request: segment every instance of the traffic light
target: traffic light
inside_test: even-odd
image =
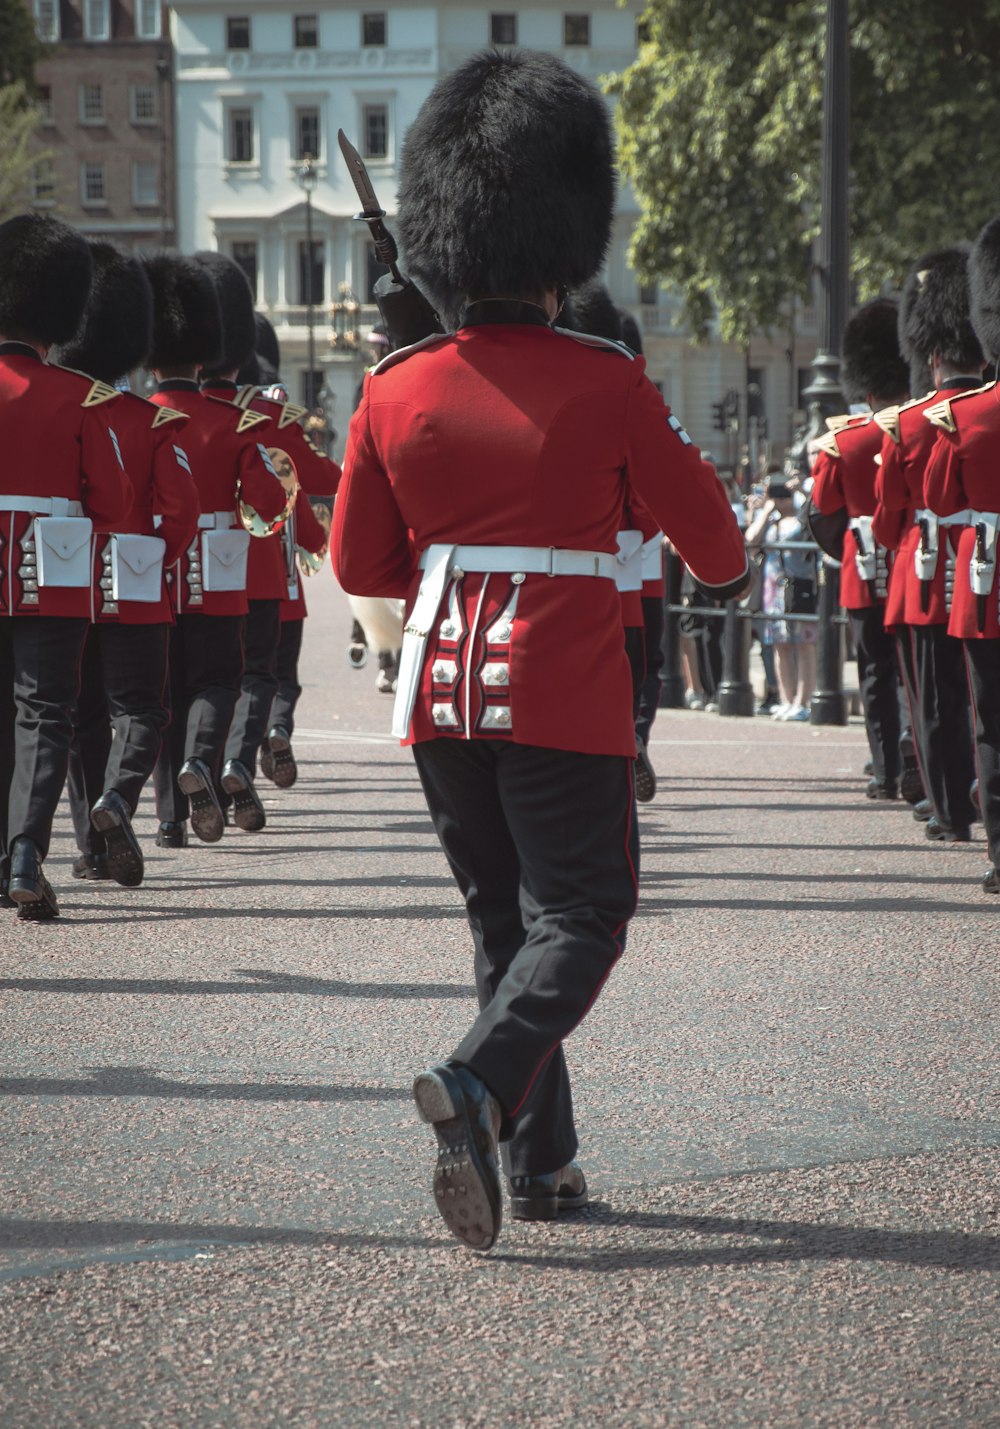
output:
[[[713,416],[713,429],[721,432],[726,430],[728,426],[728,422],[725,401],[721,401],[712,404]]]

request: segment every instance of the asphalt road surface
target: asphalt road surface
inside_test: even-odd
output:
[[[552,1227],[508,1223],[492,1255],[470,1255],[447,1235],[429,1196],[434,1140],[409,1101],[412,1075],[451,1050],[474,1012],[469,935],[407,754],[387,736],[391,700],[374,692],[374,671],[347,668],[347,604],[327,573],[311,583],[294,789],[264,789],[268,829],[175,853],[154,849],[152,803],[139,811],[148,875],[140,890],[71,882],[72,836],[61,813],[49,868],[65,914],[55,926],[0,922],[0,1418],[3,1429],[259,1426],[738,1425],[1000,1425],[1000,1206],[997,1035],[1000,902],[978,891],[986,848],[929,846],[905,805],[872,805],[863,798],[864,733],[664,711],[651,746],[662,790],[642,812],[642,892],[626,953],[591,1016],[568,1044],[593,1207]]]

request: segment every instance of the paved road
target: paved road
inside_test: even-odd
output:
[[[492,1257],[471,1257],[446,1236],[427,1195],[433,1142],[408,1100],[411,1075],[457,1042],[473,1008],[465,922],[405,754],[386,736],[390,702],[345,663],[346,606],[328,576],[313,583],[295,789],[270,792],[267,831],[181,852],[153,851],[151,807],[139,814],[149,873],[140,891],[70,883],[68,822],[61,820],[51,866],[66,915],[55,927],[0,923],[0,1418],[3,1428],[174,1426],[781,1425],[1000,1425],[1000,1133],[997,1054],[999,907],[977,891],[985,849],[928,846],[906,808],[861,799],[862,733],[670,712],[657,724],[653,750],[664,788],[643,814],[643,893],[626,955],[570,1050],[594,1207],[556,1227],[509,1225]]]

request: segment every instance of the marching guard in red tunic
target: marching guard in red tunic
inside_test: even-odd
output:
[[[554,330],[562,289],[579,286],[598,271],[609,240],[614,194],[613,146],[606,103],[588,83],[549,54],[506,50],[478,55],[438,83],[408,132],[402,158],[399,209],[402,244],[413,274],[455,330],[393,353],[369,374],[350,431],[331,544],[335,573],[350,593],[405,597],[408,609],[393,729],[411,744],[434,824],[468,908],[481,1012],[449,1060],[416,1077],[414,1099],[438,1138],[434,1199],[452,1232],[474,1249],[492,1246],[502,1223],[496,1144],[502,1138],[514,1217],[549,1218],[586,1201],[562,1042],[587,1013],[621,952],[636,900],[638,860],[633,774],[635,731],[615,559],[626,491],[632,486],[700,578],[721,595],[739,595],[749,579],[744,544],[720,483],[707,479],[697,450],[645,374],[644,362],[616,343]]]
[[[937,438],[926,472],[925,494],[928,507],[939,519],[957,521],[961,527],[956,560],[954,592],[949,621],[949,634],[963,643],[974,713],[980,802],[991,864],[981,883],[985,893],[1000,894],[1000,583],[997,578],[998,532],[1000,528],[1000,387],[993,381],[978,389],[947,396],[925,409],[924,416]],[[985,355],[992,364],[1000,360],[1000,218],[995,218],[983,229],[970,255],[969,269],[972,321]]]
[[[883,432],[872,414],[831,419],[829,433],[821,440],[813,472],[812,503],[825,518],[842,512],[846,518],[841,557],[840,603],[849,614],[856,644],[859,685],[874,773],[866,794],[871,799],[895,799],[898,795],[901,772],[898,670],[894,640],[884,621],[888,574],[887,552],[874,538],[876,460],[881,452]],[[898,306],[887,299],[878,299],[859,310],[844,329],[841,383],[849,403],[866,402],[873,412],[906,400],[910,372],[898,349]]]
[[[926,255],[914,265],[905,283],[900,306],[900,344],[912,367],[921,362],[929,373],[933,393],[875,415],[885,433],[876,485],[878,502],[873,530],[879,543],[896,550],[887,602],[886,623],[904,622],[899,651],[921,771],[932,812],[926,824],[927,838],[944,842],[967,842],[975,813],[970,794],[975,772],[968,689],[961,644],[947,633],[955,557],[948,525],[927,508],[923,480],[937,433],[924,418],[925,409],[951,394],[981,385],[982,352],[970,322],[967,281],[968,245],[961,245]]]
[[[91,552],[94,529],[110,530],[125,517],[132,499],[114,426],[123,398],[104,382],[46,363],[48,349],[73,338],[83,314],[93,276],[90,250],[84,238],[57,220],[30,213],[0,224],[0,532],[0,838],[0,905],[17,906],[20,918],[45,920],[59,915],[58,903],[41,868],[48,851],[54,814],[65,782],[82,651],[92,613]]]
[[[165,585],[165,571],[178,559],[196,532],[200,506],[183,443],[187,416],[126,391],[115,409],[115,427],[132,490],[131,508],[112,534],[96,536],[93,553],[93,620],[85,644],[67,791],[80,854],[74,865],[74,876],[91,879],[110,878],[125,886],[138,886],[144,875],[143,857],[131,824],[142,790],[156,763],[169,717],[165,702],[168,637],[173,618]],[[95,277],[81,330],[60,355],[67,364],[112,385],[146,362],[152,335],[152,292],[140,260],[105,242],[91,242]]]

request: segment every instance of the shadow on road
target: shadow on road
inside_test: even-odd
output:
[[[349,1085],[290,1083],[192,1083],[164,1077],[141,1067],[105,1067],[92,1069],[87,1077],[55,1078],[36,1077],[18,1078],[0,1077],[0,1096],[47,1096],[152,1097],[200,1100],[228,1100],[262,1102],[342,1102],[407,1100],[410,1095],[409,1088],[383,1088]]]
[[[374,999],[459,999],[476,998],[475,987],[448,983],[355,983],[260,969],[236,969],[236,975],[251,981],[216,981],[181,979],[101,978],[0,978],[0,991],[39,992],[83,994],[130,994],[183,996],[190,995],[213,996],[289,994]]]

